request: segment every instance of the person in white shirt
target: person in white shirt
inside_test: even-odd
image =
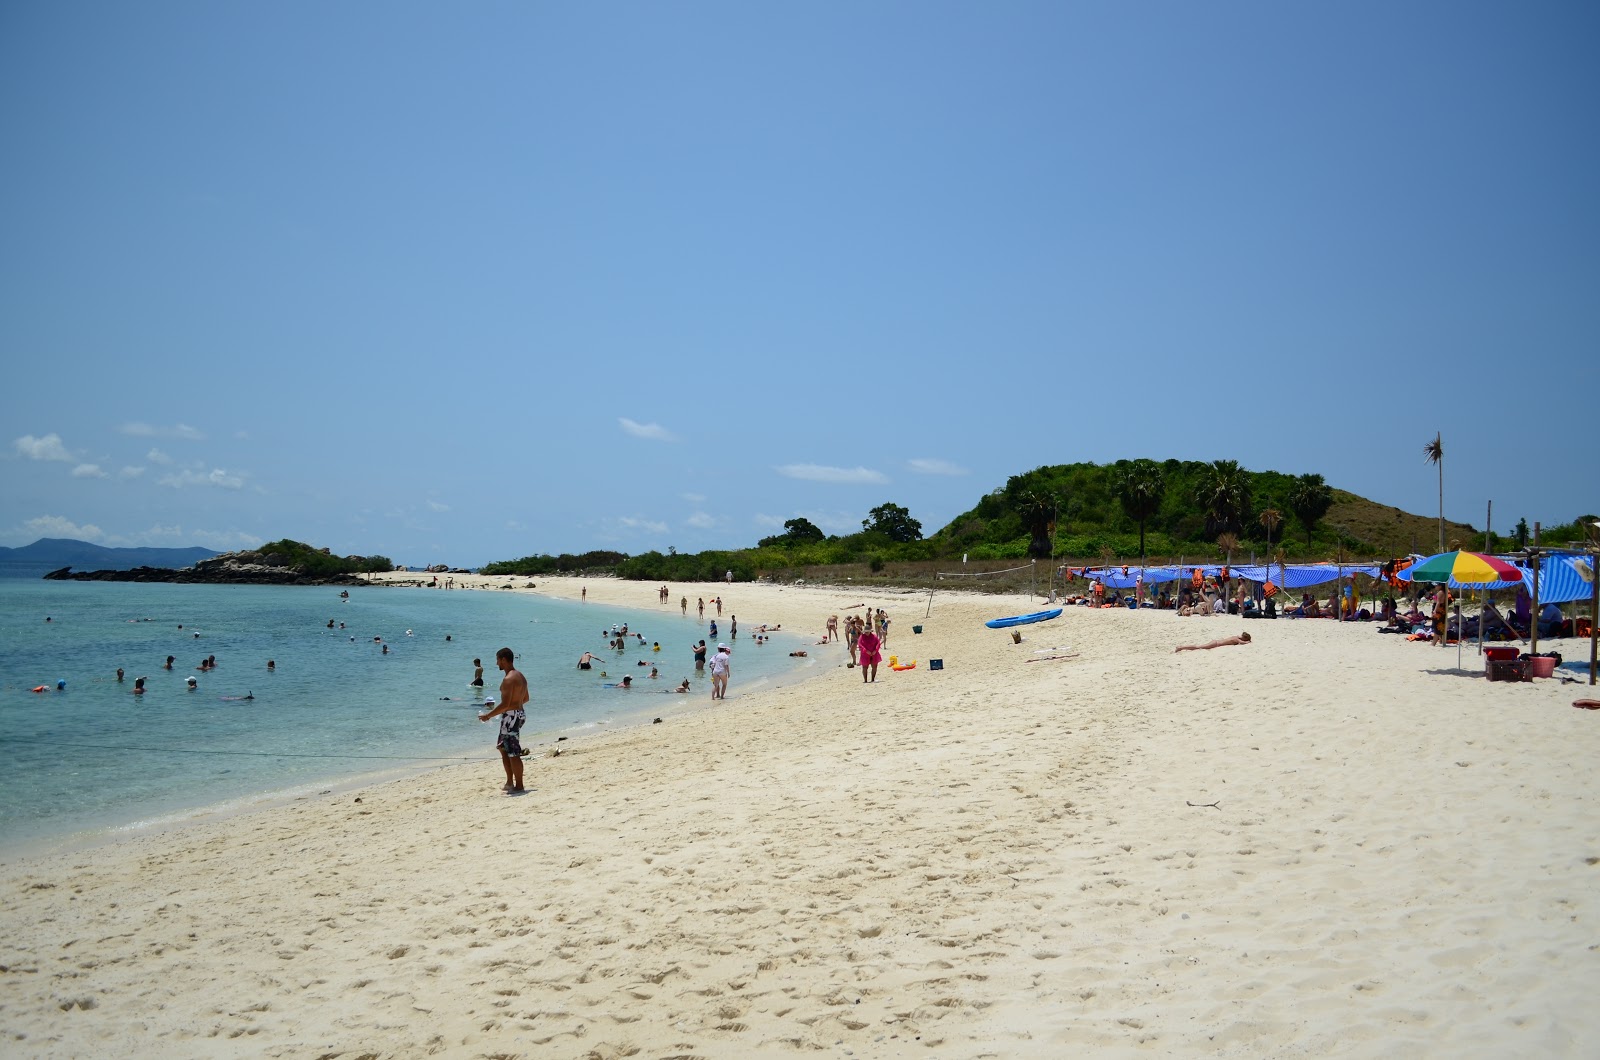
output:
[[[713,700],[726,698],[726,690],[729,677],[731,673],[731,652],[727,644],[719,644],[716,653],[711,659],[709,664],[712,680],[712,696]]]

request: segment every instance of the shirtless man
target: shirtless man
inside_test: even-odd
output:
[[[591,652],[585,651],[577,662],[577,668],[581,670],[588,670],[592,668],[592,664],[598,660]]]
[[[528,686],[525,678],[514,666],[514,653],[507,646],[496,653],[496,666],[505,674],[501,686],[501,702],[496,708],[479,716],[481,723],[498,716],[502,718],[496,745],[500,752],[507,779],[503,790],[510,795],[524,794],[522,751],[518,734],[525,720],[525,706],[529,700]]]
[[[1208,650],[1223,646],[1246,645],[1251,642],[1251,635],[1246,632],[1234,637],[1226,638],[1200,645],[1179,646],[1175,648],[1175,653],[1187,650]]]

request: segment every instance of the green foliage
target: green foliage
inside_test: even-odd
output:
[[[760,539],[757,547],[778,546],[796,546],[825,540],[826,534],[803,516],[785,521],[785,534]]]
[[[563,554],[559,556],[537,555],[524,557],[520,559],[493,563],[480,568],[479,572],[492,575],[537,576],[557,574],[577,574],[610,572],[627,558],[625,554],[612,551],[592,551],[579,555]]]
[[[782,578],[828,576],[856,564],[879,573],[895,565],[956,561],[965,553],[974,561],[1012,561],[1050,557],[1081,563],[1099,563],[1106,555],[1121,563],[1224,559],[1217,537],[1227,532],[1235,535],[1234,563],[1254,554],[1287,546],[1288,526],[1260,518],[1268,510],[1293,514],[1305,532],[1303,555],[1295,533],[1292,561],[1330,559],[1342,545],[1348,555],[1383,557],[1404,554],[1414,542],[1427,552],[1438,531],[1434,518],[1412,515],[1327,486],[1321,475],[1290,476],[1274,471],[1249,472],[1233,461],[1209,462],[1137,459],[1106,465],[1087,463],[1041,466],[1009,479],[1005,485],[978,497],[973,507],[927,538],[909,510],[889,502],[872,509],[860,533],[830,538],[803,517],[786,521],[784,534],[762,539],[755,548],[688,555],[652,552],[632,558],[616,552],[593,552],[578,556],[535,556],[483,568],[488,574],[603,573],[649,581],[719,581],[730,569],[739,581],[768,575]],[[1543,530],[1542,540],[1552,544],[1583,541],[1587,517]],[[1446,524],[1449,534],[1471,548],[1478,531],[1462,524]]]
[[[922,539],[922,528],[920,522],[911,517],[909,510],[890,501],[869,510],[869,518],[862,523],[864,531],[880,533],[889,540],[895,542],[910,542]]]
[[[1332,492],[1320,474],[1305,474],[1296,479],[1288,499],[1288,505],[1305,528],[1309,548],[1316,525],[1327,513],[1332,504],[1333,498]]]
[[[1145,556],[1146,538],[1145,533],[1147,520],[1158,513],[1165,496],[1165,478],[1161,467],[1147,458],[1126,462],[1118,461],[1117,488],[1120,504],[1125,515],[1139,524],[1140,536],[1139,555]]]
[[[321,549],[290,539],[281,539],[254,549],[264,557],[277,557],[285,565],[307,574],[322,577],[333,575],[384,572],[394,569],[394,563],[386,556],[334,556],[326,549]]]

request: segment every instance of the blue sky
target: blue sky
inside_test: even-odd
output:
[[[1249,468],[1322,473],[1330,483],[1424,515],[1437,510],[1437,482],[1422,445],[1444,431],[1446,515],[1480,526],[1492,498],[1497,531],[1600,509],[1591,445],[1600,282],[1599,6],[1588,3],[1147,3],[244,4],[9,4],[0,9],[0,364],[4,364],[0,545],[64,535],[107,543],[235,548],[286,535],[348,553],[468,565],[540,552],[745,547],[796,515],[845,533],[884,500],[906,505],[930,533],[1012,475],[1042,464],[1126,458],[1236,459]],[[1551,370],[1535,423],[1517,399],[1527,366]]]

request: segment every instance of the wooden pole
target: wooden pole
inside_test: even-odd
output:
[[[1541,524],[1537,520],[1534,525],[1532,559],[1533,557],[1533,587],[1530,620],[1530,655],[1538,655],[1538,637],[1540,582],[1540,558],[1539,543]]]

